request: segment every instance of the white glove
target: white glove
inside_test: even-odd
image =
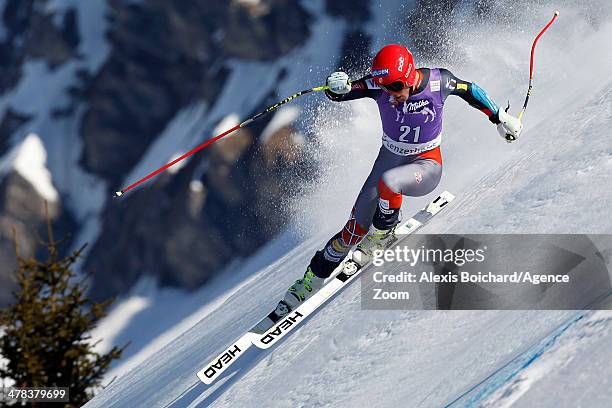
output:
[[[522,131],[523,125],[519,119],[507,113],[507,107],[506,110],[500,108],[498,113],[498,117],[500,122],[497,126],[498,133],[509,143],[516,140],[519,136]]]
[[[330,91],[336,94],[348,94],[351,90],[351,82],[347,74],[343,72],[334,72],[327,77],[326,84],[330,89]]]

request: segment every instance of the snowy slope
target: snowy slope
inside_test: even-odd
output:
[[[609,405],[610,395],[609,369],[606,364],[610,359],[612,350],[609,339],[612,334],[612,312],[608,311],[581,312],[576,314],[528,349],[494,371],[488,376],[450,402],[448,406],[467,406],[508,407],[513,405],[550,407],[565,406],[575,406],[604,407]],[[554,389],[563,390],[555,397],[550,397]],[[607,309],[612,306],[608,296]]]
[[[238,278],[217,283],[207,294],[199,293],[184,301],[178,293],[165,304],[178,308],[181,322],[169,326],[155,344],[145,348],[113,372],[120,377],[86,406],[95,407],[169,406],[173,407],[302,406],[480,406],[605,406],[612,397],[610,373],[612,313],[605,311],[584,313],[525,311],[507,312],[361,311],[359,285],[355,283],[270,352],[250,354],[211,388],[199,383],[194,373],[274,305],[287,286],[302,272],[313,252],[342,225],[379,145],[377,115],[366,100],[341,105],[323,104],[323,108],[305,114],[317,119],[314,126],[322,142],[321,158],[326,161],[324,186],[313,186],[309,196],[296,203],[295,234],[281,250],[281,240],[268,245],[248,265],[236,266]],[[445,176],[438,190],[451,189],[459,198],[447,212],[422,231],[431,233],[522,232],[570,232],[612,233],[609,205],[612,200],[612,143],[609,130],[612,123],[612,60],[603,53],[612,35],[609,6],[596,10],[602,19],[595,24],[578,10],[562,9],[560,20],[542,40],[537,51],[535,92],[526,115],[526,129],[519,143],[506,145],[482,116],[459,101],[448,101],[445,113]],[[527,51],[536,28],[551,15],[547,8],[525,9],[524,21],[511,36],[498,26],[473,28],[456,34],[465,40],[464,59],[451,68],[460,77],[477,80],[498,102],[508,98],[518,107],[524,92]],[[581,77],[588,79],[586,87],[571,74],[577,63],[586,61],[594,63],[581,66]],[[405,200],[406,210],[411,212],[425,200]],[[163,307],[149,308],[152,315]],[[148,309],[137,303],[135,309]]]

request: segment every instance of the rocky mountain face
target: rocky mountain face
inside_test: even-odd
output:
[[[15,286],[10,272],[17,268],[17,254],[25,259],[35,255],[45,259],[46,255],[44,243],[49,241],[48,226],[51,223],[53,233],[66,238],[69,243],[71,231],[77,227],[70,214],[65,212],[60,202],[56,199],[54,190],[45,185],[40,173],[44,162],[44,157],[42,144],[36,135],[30,135],[23,143],[13,148],[0,165],[0,266],[0,306],[13,301],[11,290]]]
[[[17,249],[22,257],[27,258],[34,255],[39,237],[44,237],[43,233],[45,222],[44,200],[39,196],[31,185],[18,173],[12,171],[9,175],[5,175],[0,183],[0,261],[3,273],[0,273],[0,305],[4,305],[12,301],[11,290],[14,286],[14,282],[8,272],[15,270],[17,266],[16,253]],[[49,213],[52,218],[57,218],[58,207],[53,203],[49,207]]]
[[[309,15],[296,1],[276,0],[265,2],[212,2],[204,0],[177,3],[158,0],[137,3],[111,0],[112,11],[109,38],[112,48],[109,58],[97,75],[85,81],[82,91],[89,107],[82,121],[81,134],[85,142],[82,163],[85,169],[100,176],[116,185],[139,160],[144,151],[177,112],[191,102],[202,100],[211,104],[222,89],[228,68],[226,62],[230,57],[251,60],[272,60],[281,56],[303,43],[309,35]]]
[[[117,186],[175,114],[193,101],[204,101],[213,105],[224,84],[229,69],[225,61],[229,58],[265,61],[280,57],[303,43],[309,35],[309,15],[297,2],[280,0],[265,2],[220,2],[196,1],[179,3],[160,0],[137,4],[114,1],[111,29],[109,34],[112,50],[108,60],[98,75],[92,79],[84,92],[89,106],[82,123],[81,134],[85,142],[82,163],[85,169],[107,180],[111,186]],[[198,287],[235,257],[246,257],[281,229],[287,215],[282,208],[272,208],[271,203],[283,201],[288,183],[283,162],[267,162],[257,140],[261,129],[251,128],[239,132],[192,159],[176,175],[165,175],[105,211],[105,228],[94,245],[85,265],[86,269],[94,271],[94,293],[100,297],[116,294],[136,281],[143,271],[157,277],[161,285],[174,285],[190,289]],[[306,162],[298,160],[291,165],[300,166]]]
[[[234,61],[273,62],[307,42],[316,18],[302,2],[287,0],[169,1],[163,0],[94,0],[105,5],[105,12],[96,21],[106,24],[105,40],[109,47],[109,54],[95,71],[81,67],[65,92],[70,102],[52,110],[53,119],[79,118],[76,131],[83,144],[78,166],[106,184],[109,196],[117,189],[172,120],[181,111],[197,102],[213,107],[226,83]],[[104,202],[99,228],[82,267],[93,273],[92,292],[99,299],[125,292],[144,274],[155,276],[160,284],[192,289],[200,286],[235,258],[247,257],[282,229],[288,217],[286,205],[304,176],[311,173],[312,160],[295,137],[297,132],[289,122],[264,139],[260,136],[270,118],[252,125],[198,153],[176,171],[165,173],[120,200]],[[10,94],[24,77],[24,66],[30,61],[44,61],[51,72],[85,58],[79,50],[83,42],[83,3],[42,0],[0,0],[0,98]],[[8,172],[0,180],[0,304],[8,298],[9,286],[4,285],[15,265],[11,229],[16,226],[24,256],[35,251],[36,232],[44,227],[43,198],[16,173]],[[357,75],[363,73],[371,53],[371,38],[366,26],[372,15],[371,0],[325,0],[323,12],[347,24],[337,66]],[[0,106],[0,155],[6,155],[35,119],[26,106],[3,102]],[[418,1],[416,14],[421,16],[410,25],[419,52],[426,53],[432,46],[421,36],[433,17],[450,13],[459,2],[449,0],[438,3]],[[51,206],[52,217],[58,231],[79,230],[71,210],[63,202],[65,190]],[[261,100],[252,115],[284,96],[272,92]],[[195,129],[203,135],[209,135],[213,129]],[[53,134],[52,138],[65,138],[66,134]]]
[[[106,182],[109,187],[109,197],[177,113],[194,102],[214,104],[225,83],[231,58],[249,61],[272,61],[303,44],[308,39],[312,16],[297,2],[287,0],[210,2],[204,0],[185,2],[107,0],[107,34],[111,52],[98,72],[82,70],[78,73],[78,85],[65,90],[72,100],[71,106],[55,113],[66,116],[73,115],[77,106],[86,106],[78,129],[83,148],[80,164],[84,170]],[[93,271],[93,294],[100,299],[126,291],[143,274],[155,275],[161,284],[195,289],[235,257],[246,257],[281,229],[288,215],[281,204],[291,193],[292,184],[307,162],[294,138],[296,132],[289,123],[262,143],[258,139],[267,121],[263,121],[216,144],[191,160],[180,171],[163,175],[142,189],[106,206],[102,216],[102,229],[84,263],[84,270]],[[50,12],[46,0],[8,0],[0,4],[3,26],[0,36],[0,92],[5,95],[20,82],[25,62],[43,59],[52,70],[78,57],[79,31],[76,8],[66,8],[62,13]],[[26,224],[35,233],[45,221],[40,211],[42,199],[17,173],[2,178],[2,237],[0,256],[4,262],[0,275],[5,281],[15,265],[10,229],[17,225],[19,238],[27,242],[23,247],[33,250],[33,233],[26,232]],[[12,136],[27,127],[32,118],[17,107],[9,105],[0,112],[0,154],[7,153]],[[54,218],[69,217],[61,214],[59,201],[53,209]],[[279,95],[269,95],[260,107],[272,102]],[[8,292],[8,285],[2,285],[0,292]],[[212,129],[200,129],[204,135]]]
[[[53,15],[44,12],[45,0],[6,0],[0,14],[3,26],[0,38],[0,62],[0,94],[3,94],[15,86],[21,77],[23,63],[28,60],[39,58],[44,60],[52,67],[57,67],[72,58],[76,57],[76,48],[79,42],[78,29],[76,25],[76,15],[74,9],[67,11],[55,24]]]

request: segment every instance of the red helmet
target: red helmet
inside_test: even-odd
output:
[[[416,70],[411,52],[404,46],[396,44],[391,44],[383,47],[375,56],[372,64],[371,73],[375,82],[379,85],[386,86],[398,81],[409,87],[414,86],[416,82]]]

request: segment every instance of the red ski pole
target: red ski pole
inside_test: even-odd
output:
[[[529,85],[526,97],[522,108],[518,115],[519,122],[521,121],[524,113],[526,109],[532,90],[533,71],[534,61],[534,53],[536,45],[539,39],[543,34],[552,24],[559,15],[559,11],[555,11],[553,17],[548,23],[540,32],[535,39],[532,45],[531,51],[530,62],[530,70]]]
[[[313,92],[320,91],[328,89],[328,86],[321,86],[298,92],[269,107],[265,110],[259,113],[228,130],[210,139],[170,162],[130,185],[114,193],[113,197],[120,197],[128,191],[148,180],[172,166],[225,136],[230,134],[238,129],[246,126],[255,120],[277,109],[281,106],[300,96]]]

